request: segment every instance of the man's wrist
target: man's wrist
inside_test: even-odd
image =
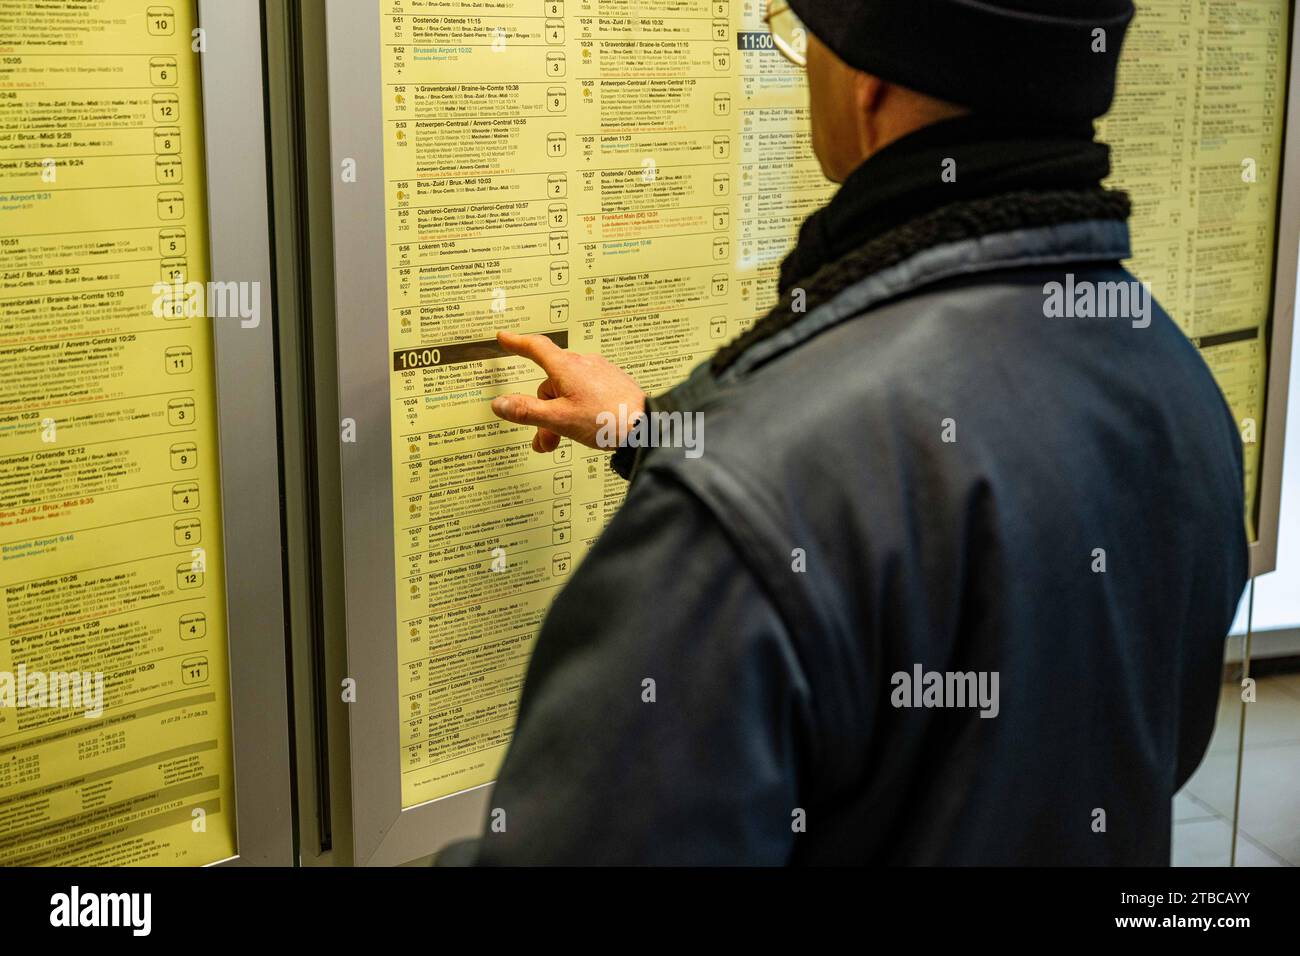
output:
[[[648,395],[643,397],[640,407],[635,409],[629,409],[626,420],[628,426],[622,433],[620,443],[611,458],[611,468],[624,479],[630,481],[637,465],[639,448],[629,444],[628,439],[636,422],[646,414],[650,404],[650,399]]]

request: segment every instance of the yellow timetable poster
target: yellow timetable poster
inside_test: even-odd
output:
[[[202,123],[192,1],[94,0],[63,4],[0,0],[0,636],[0,864],[206,864],[236,852],[216,432],[210,323],[161,304],[157,283],[206,282],[207,258]]]
[[[496,421],[488,406],[495,395],[535,389],[541,378],[530,362],[500,356],[493,338],[499,328],[546,333],[566,348],[600,353],[623,366],[650,392],[665,390],[774,304],[777,269],[803,219],[831,194],[810,149],[802,73],[771,49],[756,0],[382,0],[383,104],[388,211],[389,312],[403,805],[410,806],[493,780],[511,732],[527,658],[547,605],[620,503],[626,484],[609,470],[608,456],[566,442],[548,459],[531,452],[531,430]]]
[[[1291,30],[1288,0],[1151,0],[1141,3],[1123,55],[1115,108],[1101,125],[1101,138],[1113,146],[1115,186],[1128,190],[1134,201],[1132,227],[1135,258],[1128,264],[1197,345],[1220,384],[1243,433],[1248,524],[1254,539],[1265,407],[1269,328]]]

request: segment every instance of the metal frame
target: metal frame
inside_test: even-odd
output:
[[[323,6],[292,0],[263,0],[277,290],[284,522],[286,561],[286,602],[289,612],[299,866],[348,866],[352,861],[348,707],[336,690],[347,675],[341,496],[338,451],[337,357],[335,336],[331,177]]]
[[[350,676],[356,682],[357,700],[349,705],[354,853],[357,865],[397,865],[434,852],[454,840],[477,833],[483,821],[490,784],[404,810],[401,806],[394,551],[388,355],[387,274],[382,104],[380,0],[325,0],[330,111],[340,415],[356,422],[356,443],[341,444],[348,657]],[[357,182],[343,183],[339,172],[345,158],[357,162]]]
[[[294,863],[281,531],[275,325],[267,197],[261,8],[259,0],[198,0],[198,22],[208,37],[202,75],[212,280],[260,283],[261,321],[257,328],[244,328],[238,321],[213,321],[225,556],[238,855],[222,865],[290,865]]]
[[[1295,317],[1297,282],[1297,263],[1300,258],[1300,24],[1295,3],[1291,3],[1291,38],[1287,100],[1287,114],[1282,153],[1282,174],[1275,246],[1273,313],[1270,333],[1264,426],[1260,437],[1263,442],[1259,473],[1258,539],[1250,548],[1250,572],[1252,577],[1275,571],[1277,559],[1288,399]]]
[[[357,443],[341,446],[343,493],[348,659],[359,697],[350,707],[354,846],[356,863],[394,865],[433,852],[452,840],[478,832],[491,788],[487,785],[402,811],[400,797],[393,550],[387,309],[387,278],[379,0],[326,0],[335,261],[340,414],[356,422]],[[1296,264],[1300,254],[1300,24],[1293,16],[1287,126],[1284,143],[1284,169],[1276,245],[1273,315],[1259,494],[1259,540],[1250,548],[1252,576],[1275,570],[1287,400],[1296,295]],[[357,182],[343,184],[339,175],[343,159],[356,160]]]

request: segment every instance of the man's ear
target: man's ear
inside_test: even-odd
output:
[[[880,148],[881,133],[878,122],[878,114],[889,85],[881,79],[861,71],[854,71],[853,82],[853,92],[855,111],[858,123],[859,142],[865,154],[869,156]]]

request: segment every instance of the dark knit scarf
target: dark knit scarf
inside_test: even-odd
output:
[[[807,312],[863,278],[938,245],[1013,230],[1095,219],[1127,219],[1131,209],[1127,195],[1100,186],[1110,171],[1109,147],[1095,141],[1091,122],[1029,127],[1007,120],[969,116],[934,124],[895,142],[865,162],[844,183],[832,200],[803,223],[797,245],[782,264],[779,288],[782,298],[773,311],[738,339],[723,347],[711,360],[715,373],[725,370],[749,347],[798,321]],[[946,183],[941,176],[946,159],[956,160],[956,181]],[[794,289],[802,289],[804,310],[796,314],[790,306]]]

